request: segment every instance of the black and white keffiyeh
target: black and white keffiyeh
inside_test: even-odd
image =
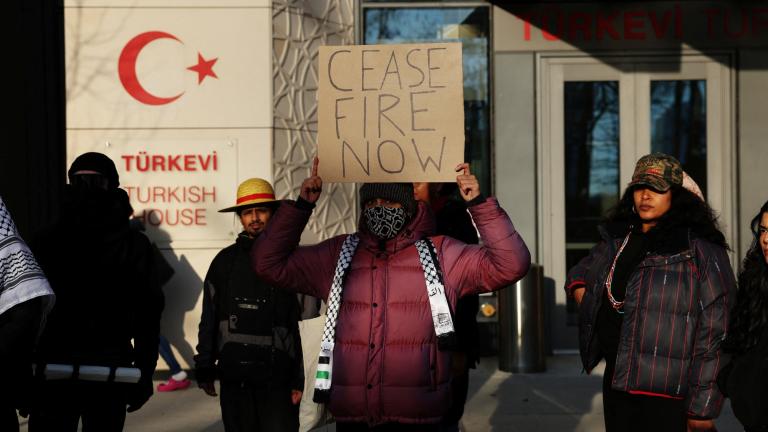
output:
[[[429,238],[418,241],[415,245],[417,248],[421,265],[423,270],[429,298],[434,328],[439,342],[453,336],[454,328],[449,306],[445,292],[442,272],[439,266],[434,245]]]
[[[316,374],[315,386],[313,400],[317,403],[328,403],[332,377],[332,362],[335,340],[335,332],[340,305],[344,279],[359,242],[359,237],[353,233],[347,237],[342,245],[335,271],[330,292],[327,300],[328,308],[321,342],[321,346]]]
[[[0,314],[19,304],[40,296],[47,296],[44,309],[47,312],[53,304],[54,294],[43,272],[26,244],[20,237],[13,221],[1,197],[0,199]]]

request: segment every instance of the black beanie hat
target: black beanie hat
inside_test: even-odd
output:
[[[365,183],[360,189],[360,204],[363,208],[366,203],[375,198],[380,198],[399,203],[403,206],[407,215],[411,217],[415,215],[417,204],[414,196],[413,183]]]
[[[119,177],[114,162],[104,154],[95,152],[88,152],[77,157],[73,162],[68,172],[68,177],[71,183],[74,175],[79,171],[94,171],[104,176],[109,181],[109,188],[117,188],[119,185]]]

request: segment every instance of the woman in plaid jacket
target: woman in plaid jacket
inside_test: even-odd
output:
[[[568,273],[566,289],[580,304],[580,350],[584,367],[589,372],[605,357],[606,363],[603,384],[604,415],[607,431],[714,431],[713,419],[719,415],[724,398],[714,383],[718,372],[726,362],[720,346],[728,327],[728,311],[736,291],[724,237],[718,228],[712,211],[703,199],[683,186],[683,168],[675,158],[663,154],[651,154],[638,161],[632,180],[619,203],[600,230],[602,241]]]

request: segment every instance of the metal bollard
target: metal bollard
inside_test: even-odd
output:
[[[514,285],[499,291],[499,309],[498,313],[499,335],[499,369],[506,372],[523,373],[541,372],[545,370],[543,311],[543,267],[532,263],[528,274]]]

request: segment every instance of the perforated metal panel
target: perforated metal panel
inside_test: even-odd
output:
[[[273,84],[274,124],[273,128],[274,184],[278,197],[296,199],[301,183],[309,174],[316,147],[317,119],[317,58],[318,48],[323,45],[346,45],[354,43],[354,0],[349,0],[273,0]],[[358,211],[356,188],[354,184],[326,184],[321,198],[303,237],[304,242],[313,243],[340,234],[355,231]]]

